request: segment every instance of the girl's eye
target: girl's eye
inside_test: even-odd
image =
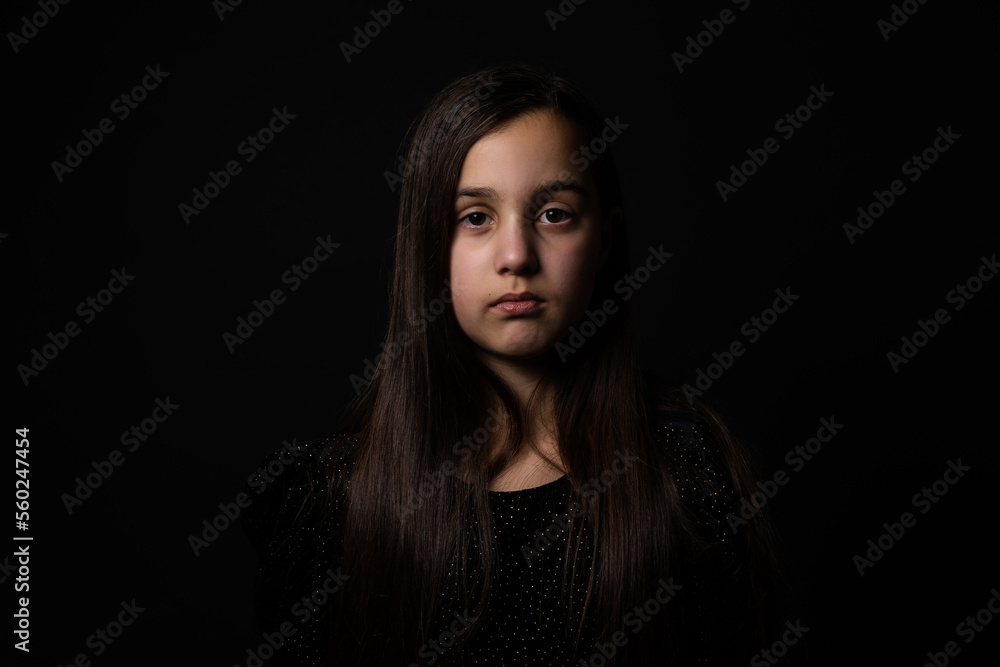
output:
[[[571,217],[569,213],[561,209],[555,208],[551,208],[546,210],[541,214],[541,218],[546,222],[551,223],[560,223],[568,221]]]
[[[480,227],[488,221],[488,216],[482,212],[472,212],[459,220],[460,223],[466,222],[473,227]]]

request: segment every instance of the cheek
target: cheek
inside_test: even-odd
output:
[[[456,318],[460,326],[465,327],[469,320],[471,312],[473,311],[473,300],[471,294],[463,290],[452,289],[452,307]]]
[[[572,253],[563,257],[559,262],[560,287],[568,302],[575,304],[586,304],[589,300],[594,284],[598,260],[597,253],[594,248],[588,246],[580,248],[578,252]]]
[[[474,269],[467,255],[462,253],[460,249],[456,249],[453,245],[450,255],[449,268],[449,281],[452,304],[456,317],[461,322],[466,315],[474,309],[475,291]]]

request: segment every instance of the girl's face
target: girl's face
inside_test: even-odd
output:
[[[591,297],[596,274],[607,258],[611,240],[600,215],[599,196],[590,170],[579,154],[580,135],[572,123],[550,111],[530,112],[500,130],[487,134],[472,146],[463,163],[456,192],[454,227],[450,250],[450,280],[454,310],[460,327],[490,360],[527,360],[544,354],[582,317]]]

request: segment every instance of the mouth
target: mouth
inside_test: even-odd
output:
[[[491,304],[491,308],[506,314],[513,314],[518,315],[533,312],[541,308],[545,302],[538,296],[530,292],[524,292],[520,293],[507,293]]]

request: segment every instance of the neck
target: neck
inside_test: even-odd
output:
[[[517,399],[522,412],[526,411],[529,399],[544,375],[549,365],[549,357],[545,356],[526,360],[514,359],[482,355],[483,362],[511,388]],[[536,404],[540,397],[535,398]]]
[[[490,484],[491,490],[515,490],[539,485],[555,479],[564,474],[559,449],[559,442],[555,419],[554,399],[550,389],[537,389],[549,363],[549,356],[528,360],[516,360],[488,357],[483,360],[513,391],[525,421],[526,430],[515,456],[504,469]],[[509,420],[504,422],[494,435],[490,444],[495,456],[499,456],[501,444],[509,440]]]

